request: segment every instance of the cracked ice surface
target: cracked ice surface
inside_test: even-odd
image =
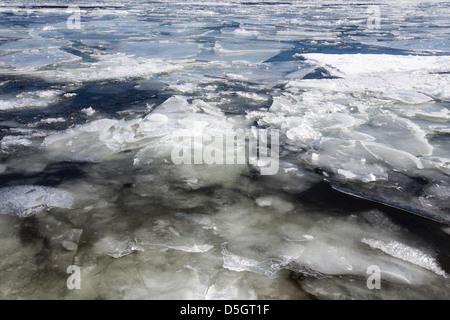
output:
[[[449,299],[450,145],[449,110],[450,106],[449,5],[444,1],[382,1],[378,3],[381,21],[379,28],[368,27],[369,3],[363,0],[351,6],[340,1],[162,1],[149,3],[138,0],[123,4],[112,0],[80,4],[81,29],[67,28],[67,2],[34,0],[25,4],[9,0],[0,3],[0,297],[4,299],[310,299]],[[257,130],[280,130],[279,171],[273,175],[261,175],[262,160],[239,164],[174,164],[172,150],[186,150],[192,146],[228,157],[234,150],[224,150],[203,135],[230,138],[238,129],[254,135]],[[66,286],[68,265],[80,266],[82,289],[71,291]],[[381,269],[381,290],[367,289],[368,267],[375,265]],[[246,149],[239,140],[235,148]]]

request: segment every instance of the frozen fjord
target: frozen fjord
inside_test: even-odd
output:
[[[0,270],[0,298],[131,299],[449,299],[450,144],[450,103],[449,4],[444,1],[380,3],[381,28],[367,28],[369,4],[363,1],[350,5],[337,1],[259,1],[197,2],[193,1],[133,2],[129,6],[108,0],[94,6],[80,3],[81,29],[67,28],[67,4],[54,1],[22,3],[7,1],[0,6]],[[171,151],[180,144],[172,137],[183,137],[200,120],[211,133],[255,127],[280,130],[280,168],[276,175],[263,176],[256,165],[176,165],[171,162]],[[69,290],[66,285],[68,265],[81,267],[81,290]],[[367,267],[375,265],[381,269],[381,290],[367,289]]]

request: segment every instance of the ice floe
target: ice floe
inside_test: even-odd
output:
[[[371,247],[375,249],[379,249],[384,252],[395,257],[419,266],[434,272],[447,278],[448,276],[444,270],[442,270],[437,261],[432,257],[424,253],[418,249],[410,247],[398,242],[392,241],[388,243],[381,240],[372,239],[368,238],[364,238],[360,241],[367,244]]]
[[[14,109],[37,108],[44,108],[60,100],[63,92],[60,90],[42,90],[38,91],[27,91],[19,93],[15,95],[8,94],[0,96],[0,111],[10,110]]]
[[[55,188],[43,186],[31,186],[23,185],[25,186],[5,187],[0,189],[0,213],[14,215],[20,217],[26,217],[31,216],[41,211],[53,208],[70,208],[73,204],[73,198],[69,192]]]
[[[66,19],[71,15],[64,6],[48,7],[36,0],[37,7],[0,5],[0,63],[0,179],[7,186],[0,189],[0,268],[2,272],[2,298],[161,299],[344,299],[448,298],[449,292],[447,250],[450,196],[448,139],[450,64],[447,47],[448,8],[443,1],[379,3],[383,15],[380,29],[367,27],[368,4],[349,7],[338,2],[296,1],[250,2],[134,2],[124,5],[103,1],[104,7],[88,6],[81,8],[81,29],[67,29]],[[273,175],[260,174],[264,163],[253,155],[246,164],[220,164],[209,161],[218,155],[235,159],[213,136],[229,138],[239,129],[255,136],[258,130],[279,130],[279,170]],[[82,290],[66,290],[67,266],[75,264],[81,267]],[[382,290],[369,290],[366,283],[371,265],[380,268]],[[173,163],[177,153],[195,162],[193,147],[203,150],[201,163]],[[132,94],[121,94],[126,86],[133,88]],[[245,150],[241,140],[235,148]]]

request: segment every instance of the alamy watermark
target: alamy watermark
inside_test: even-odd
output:
[[[79,7],[75,5],[70,5],[67,10],[67,12],[73,14],[67,18],[66,25],[68,29],[81,29],[81,11]]]
[[[368,289],[372,290],[375,289],[381,289],[381,269],[376,265],[371,265],[367,268],[366,273],[371,275],[367,278],[366,284]]]
[[[380,7],[376,5],[372,5],[367,8],[367,12],[369,15],[368,20],[367,18],[366,24],[368,29],[380,29],[381,27],[381,18]]]
[[[172,141],[175,145],[171,151],[171,159],[174,164],[179,165],[183,164],[230,165],[249,164],[259,167],[261,175],[274,175],[278,172],[279,166],[279,133],[277,129],[257,129],[255,126],[248,130],[239,129],[235,130],[207,130],[202,122],[196,122],[193,127],[183,132],[184,134],[172,137]]]
[[[66,273],[71,274],[68,278],[66,282],[67,287],[69,290],[80,289],[81,289],[81,271],[79,266],[75,265],[70,265],[67,269]]]

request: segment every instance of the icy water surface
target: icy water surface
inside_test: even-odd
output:
[[[90,3],[61,1],[2,2],[0,9],[0,299],[450,299],[450,1],[412,1],[383,2],[337,1],[135,1],[128,4],[112,1]],[[226,135],[232,132],[279,132],[278,172],[264,175],[265,161],[246,161],[240,164],[176,163],[173,150],[187,150],[186,137],[197,136],[195,148],[211,150],[210,141],[196,131],[200,122],[206,132]],[[272,136],[269,147],[276,146]]]

